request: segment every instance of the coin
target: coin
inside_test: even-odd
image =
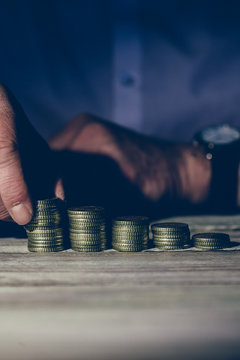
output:
[[[59,252],[64,250],[64,247],[45,247],[47,248],[41,247],[34,247],[28,246],[28,250],[31,252]]]
[[[86,239],[90,241],[93,240],[100,240],[101,238],[101,234],[74,234],[70,232],[69,235],[70,238],[73,239]]]
[[[102,251],[102,248],[100,247],[94,247],[96,248],[90,247],[78,247],[74,246],[76,247],[72,247],[72,250],[79,252],[98,252]]]
[[[184,223],[174,222],[163,222],[161,223],[156,223],[152,224],[152,229],[175,229],[173,230],[180,229],[188,229],[188,224]]]
[[[113,248],[114,249],[121,252],[140,252],[146,249],[143,247],[124,247],[115,245]]]
[[[184,246],[166,246],[168,245],[164,246],[158,247],[158,249],[163,250],[177,250],[184,249]]]

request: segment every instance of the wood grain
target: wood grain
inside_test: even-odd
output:
[[[240,246],[224,251],[209,252],[192,250],[171,252],[153,251],[131,254],[118,253],[112,250],[96,254],[82,254],[71,251],[54,254],[38,254],[28,253],[25,239],[5,238],[0,241],[0,338],[1,360],[30,359],[59,359],[118,359],[239,359],[240,352]],[[239,217],[190,217],[176,220],[189,222],[192,230],[196,232],[211,227],[223,231],[229,230],[233,239],[240,242]]]

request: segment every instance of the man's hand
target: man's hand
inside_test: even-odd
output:
[[[210,165],[201,153],[193,149],[191,145],[186,145],[172,144],[141,135],[90,115],[80,115],[74,119],[60,132],[49,140],[50,147],[55,150],[68,150],[78,152],[104,155],[109,157],[117,163],[125,176],[130,182],[138,187],[143,195],[149,200],[155,203],[160,201],[163,196],[171,200],[182,200],[191,204],[200,204],[204,202],[208,195],[210,179]]]
[[[51,163],[52,163],[51,152],[48,146],[32,127],[22,109],[13,96],[5,87],[0,86],[0,220],[10,220],[9,214],[15,222],[21,225],[28,223],[31,219],[33,212],[32,203],[31,199],[47,196],[53,196],[56,182],[56,174]],[[61,186],[58,184],[58,192],[62,191]]]

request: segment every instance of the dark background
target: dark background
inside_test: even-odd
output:
[[[0,80],[10,87],[23,106],[31,121],[42,135],[48,137],[64,125],[76,114],[82,112],[89,112],[124,125],[144,133],[175,140],[189,140],[195,131],[208,124],[227,122],[238,126],[240,111],[239,107],[240,49],[239,35],[240,29],[240,1],[180,1],[172,0],[166,1],[140,0],[104,1],[52,0],[48,1],[10,0],[0,2]],[[139,54],[134,54],[134,48],[139,49]],[[117,115],[115,109],[118,104],[120,108]],[[135,100],[136,96],[139,101],[137,106]]]

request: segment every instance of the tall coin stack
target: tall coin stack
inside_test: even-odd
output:
[[[112,226],[112,244],[114,249],[118,251],[131,252],[138,252],[146,249],[148,244],[149,232],[149,222],[147,217],[137,216],[131,216],[129,217],[119,217],[114,220]]]
[[[190,243],[190,233],[189,228],[187,224],[183,223],[165,222],[167,223],[157,223],[152,225],[151,230],[152,228],[153,239],[154,245],[158,248],[164,250],[169,250],[184,249],[185,245]]]
[[[89,206],[82,206],[84,207],[72,208],[68,208],[69,228],[69,235],[72,249],[76,251],[83,252],[98,252],[105,249],[106,243],[106,239],[105,216],[103,207]]]
[[[192,238],[194,247],[207,250],[214,250],[221,249],[229,247],[230,243],[230,238],[228,234],[222,233],[202,233],[198,234],[194,234]]]
[[[56,252],[61,251],[65,249],[65,228],[64,230],[65,222],[65,209],[64,202],[59,199],[56,198],[52,199],[39,200],[35,202],[35,209],[33,217],[30,223],[25,226],[25,228],[28,238],[28,250],[32,252]]]

